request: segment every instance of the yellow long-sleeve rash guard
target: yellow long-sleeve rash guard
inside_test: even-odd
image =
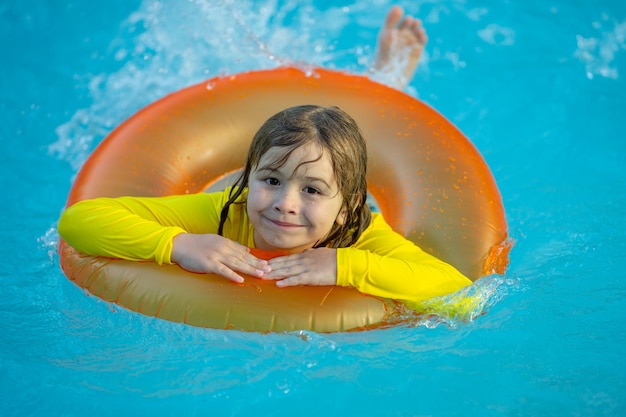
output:
[[[60,219],[58,229],[60,236],[77,250],[92,255],[134,260],[151,260],[161,264],[171,264],[172,242],[174,237],[181,233],[214,234],[218,232],[220,213],[227,200],[230,188],[222,192],[162,197],[136,197],[100,198],[78,202],[65,210]],[[450,265],[423,251],[413,243],[391,229],[380,214],[373,213],[371,223],[352,247],[337,249],[337,285],[353,287],[366,294],[392,299],[418,301],[451,293],[471,284],[471,281]],[[254,249],[254,230],[246,212],[243,193],[240,204],[232,204],[223,231],[223,236]]]

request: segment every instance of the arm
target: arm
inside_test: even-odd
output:
[[[353,287],[366,294],[392,299],[418,301],[433,297],[452,293],[472,283],[452,266],[423,251],[413,243],[391,229],[380,215],[374,215],[371,224],[353,247],[336,249],[326,248],[311,249],[299,254],[284,256],[270,260],[271,271],[262,278],[277,280],[277,285],[283,287],[295,285],[336,285]]]
[[[59,221],[58,229],[61,237],[77,250],[92,255],[134,260],[153,260],[160,264],[171,263],[172,242],[174,237],[184,232],[199,233],[216,233],[215,216],[211,215],[211,197],[206,194],[151,198],[139,197],[101,198],[81,201],[66,209]]]
[[[380,215],[374,215],[371,223],[354,247],[337,249],[337,285],[354,287],[364,293],[387,298],[417,301],[437,296],[449,294],[473,283],[450,265],[425,252],[411,242],[392,230]]]
[[[62,214],[58,227],[60,235],[77,250],[92,255],[134,260],[151,260],[160,263],[176,263],[189,271],[201,273],[217,273],[237,283],[243,282],[243,277],[238,272],[261,277],[267,268],[267,261],[258,259],[251,254],[247,246],[246,235],[240,230],[247,230],[247,223],[228,222],[227,237],[216,235],[225,193],[200,194],[153,198],[137,197],[104,198],[82,201],[70,207]],[[232,227],[233,223],[239,223],[242,228]],[[236,238],[242,238],[244,242],[236,242]]]

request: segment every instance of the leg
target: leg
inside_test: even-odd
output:
[[[404,88],[413,77],[428,38],[420,20],[409,16],[403,18],[404,10],[398,6],[393,6],[389,12],[379,34],[377,51],[373,69],[378,72],[387,73],[397,78],[397,87]]]

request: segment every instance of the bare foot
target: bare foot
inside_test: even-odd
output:
[[[420,20],[407,15],[403,20],[404,10],[398,6],[393,6],[389,12],[379,34],[377,51],[373,71],[388,74],[392,77],[396,87],[403,88],[408,84],[413,77],[428,38]]]

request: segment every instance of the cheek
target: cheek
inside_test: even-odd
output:
[[[247,202],[247,208],[249,216],[253,212],[257,210],[262,209],[265,204],[267,200],[267,193],[263,191],[262,187],[257,187],[251,186],[248,191]]]
[[[326,204],[316,207],[316,212],[319,219],[325,223],[327,227],[332,227],[335,222],[343,226],[345,220],[345,216],[344,211],[339,204],[334,202],[331,204]]]

